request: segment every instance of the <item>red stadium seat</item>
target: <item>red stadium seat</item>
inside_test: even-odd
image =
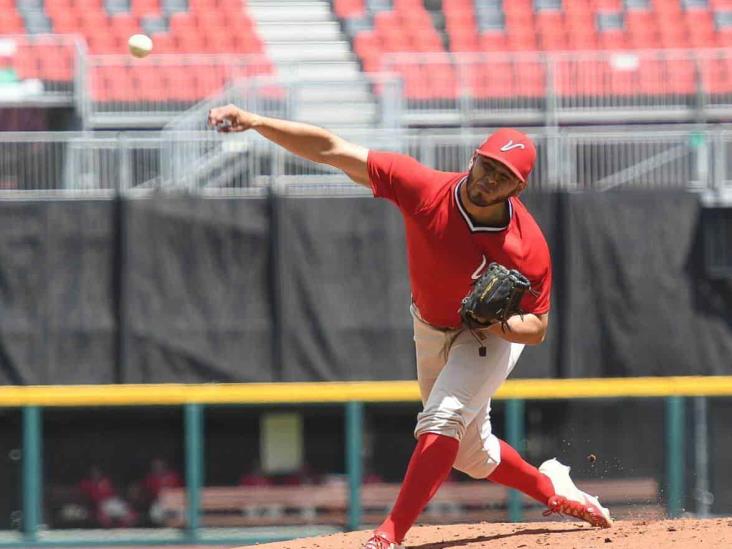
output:
[[[606,30],[598,34],[599,40],[599,44],[602,49],[613,50],[622,50],[627,48],[629,44],[628,43],[627,38],[624,32],[619,30]]]
[[[237,45],[234,39],[233,35],[224,33],[217,33],[209,33],[206,37],[206,51],[212,53],[235,53],[237,49]]]
[[[0,34],[25,34],[25,26],[22,17],[14,11],[8,11],[0,13]]]
[[[76,13],[75,12],[72,0],[45,0],[44,5],[44,9],[47,14],[52,17],[57,14],[64,14],[72,12]]]
[[[113,35],[107,32],[103,32],[94,34],[87,37],[87,42],[90,53],[94,54],[105,53],[122,53],[124,50],[118,39]]]
[[[163,100],[167,91],[167,87],[159,67],[151,64],[137,64],[132,66],[129,75],[135,84],[135,92],[133,96],[133,100],[150,102]]]
[[[79,28],[85,35],[96,33],[105,32],[110,25],[109,19],[105,12],[98,11],[91,11],[79,14]]]
[[[69,81],[73,79],[74,71],[74,64],[73,57],[54,47],[49,47],[46,54],[41,53],[40,62],[42,78],[51,81]]]
[[[450,50],[456,52],[474,52],[482,49],[480,40],[476,33],[456,33],[451,36],[450,43]]]
[[[657,27],[657,16],[651,10],[630,10],[625,13],[625,26],[627,30],[640,29],[648,29]]]
[[[155,33],[150,37],[153,41],[154,47],[155,52],[162,54],[174,53],[176,50],[176,46],[175,42],[169,33]]]
[[[467,90],[472,96],[478,99],[503,98],[514,96],[513,68],[510,62],[491,62],[491,63],[475,64],[466,67],[463,76]]]
[[[141,31],[138,18],[132,14],[120,13],[121,14],[116,14],[109,17],[109,25],[113,27],[115,31],[115,33],[121,36],[130,36]]]
[[[696,80],[694,63],[692,61],[673,59],[667,62],[667,70],[668,78],[667,83],[668,89],[671,93],[686,94],[693,94],[696,90]]]
[[[608,86],[609,78],[609,68],[606,62],[591,60],[570,61],[558,60],[554,66],[555,89],[560,97],[571,97],[576,96],[595,97],[605,94]]]
[[[234,44],[237,53],[260,54],[264,52],[264,45],[261,39],[256,34],[238,34],[233,36]]]
[[[448,61],[444,63],[438,63],[430,67],[428,74],[429,85],[433,97],[438,98],[446,98],[453,99],[458,96],[458,92],[457,81],[455,71],[451,63]]]
[[[540,98],[546,95],[547,86],[545,66],[540,62],[532,63],[522,63],[515,68],[514,81],[516,86],[517,94],[524,97]]]
[[[95,102],[102,102],[109,101],[108,92],[108,84],[101,76],[98,71],[92,71],[94,70],[88,72],[87,77],[87,85],[90,92],[91,100]]]
[[[172,34],[180,35],[196,33],[196,22],[192,15],[188,13],[174,13],[170,18],[169,25],[169,29]]]
[[[598,35],[590,28],[581,29],[577,28],[568,33],[567,44],[568,49],[573,50],[593,50],[598,48]]]
[[[365,13],[364,0],[334,0],[334,12],[339,17],[349,19],[347,18],[360,17]]]
[[[157,15],[161,13],[159,0],[131,0],[131,13],[137,17],[142,17],[150,15]]]
[[[657,60],[641,60],[638,73],[638,90],[640,94],[652,96],[663,93],[665,82],[666,84],[667,75],[664,63]]]
[[[480,49],[483,51],[505,51],[507,44],[507,35],[503,32],[485,32],[479,37],[480,45]]]
[[[182,53],[196,53],[204,51],[206,45],[203,36],[197,33],[180,33],[172,35],[177,45],[176,50]]]
[[[717,42],[720,47],[732,47],[732,27],[721,27],[717,33]]]
[[[534,16],[531,11],[525,12],[522,11],[518,12],[512,12],[506,11],[504,19],[506,28],[510,30],[515,29],[532,29],[534,25]]]
[[[178,66],[167,66],[163,65],[158,68],[161,80],[161,84],[166,93],[166,97],[171,100],[187,102],[194,101],[197,97],[197,92],[194,85],[192,73],[187,68],[182,68]]]
[[[58,14],[51,18],[54,32],[62,34],[79,33],[81,26],[77,14],[74,12],[64,12]]]
[[[654,49],[658,47],[660,39],[658,34],[651,28],[649,29],[637,29],[630,32],[628,38],[630,46],[635,49]]]
[[[78,13],[83,14],[94,11],[100,12],[104,11],[102,0],[76,0],[71,3],[72,8]]]
[[[541,33],[539,41],[540,41],[541,49],[548,51],[557,51],[566,50],[568,47],[568,42],[567,35],[561,30],[559,31],[547,32]]]
[[[616,12],[622,11],[624,7],[623,0],[594,0],[594,5],[597,11]]]
[[[659,29],[659,34],[660,44],[662,48],[686,48],[689,44],[689,39],[685,27],[680,24],[675,25],[661,25]]]
[[[199,70],[195,75],[195,82],[197,97],[202,98],[218,92],[223,89],[227,82],[224,72],[215,67],[213,69],[208,67],[204,70]]]
[[[220,13],[216,10],[210,11],[199,11],[192,15],[194,23],[199,30],[212,30],[221,33],[223,28],[228,27],[232,21],[222,18]]]
[[[108,74],[107,84],[108,88],[108,97],[111,101],[122,102],[131,102],[135,100],[136,94],[136,84],[126,71],[121,71],[118,69]]]
[[[702,58],[699,62],[699,70],[704,91],[713,94],[723,94],[732,93],[732,75],[729,71],[730,67],[730,61],[724,58]]]
[[[519,31],[513,30],[508,36],[508,48],[512,51],[535,51],[539,49],[537,46],[537,38],[533,30]]]
[[[562,31],[564,28],[564,18],[562,12],[558,11],[539,11],[535,17],[535,28],[541,33]]]
[[[20,46],[13,57],[13,67],[20,79],[30,79],[41,78],[42,74],[38,52],[33,48],[25,46]]]

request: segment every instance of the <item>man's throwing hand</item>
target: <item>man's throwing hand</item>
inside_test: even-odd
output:
[[[240,132],[248,130],[253,127],[257,119],[257,115],[244,111],[234,105],[230,104],[225,106],[211,109],[208,116],[208,124],[220,132],[228,133],[231,132]]]

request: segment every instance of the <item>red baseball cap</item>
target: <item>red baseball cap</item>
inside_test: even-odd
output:
[[[505,128],[496,131],[485,140],[476,151],[478,155],[496,160],[504,165],[523,182],[525,183],[534,165],[536,157],[536,150],[533,141],[525,134],[515,129]]]

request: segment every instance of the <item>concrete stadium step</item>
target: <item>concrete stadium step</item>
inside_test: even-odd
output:
[[[271,22],[279,22],[290,23],[297,22],[304,23],[316,21],[327,21],[332,20],[332,14],[330,6],[327,2],[312,2],[266,1],[250,1],[247,4],[249,14],[260,23]]]
[[[265,43],[266,52],[277,65],[278,75],[285,81],[293,82],[295,119],[330,126],[371,126],[377,121],[379,113],[368,82],[362,73],[348,38],[343,32],[327,0],[248,0],[249,13],[256,22],[258,30]]]
[[[356,81],[346,84],[325,81],[321,83],[314,82],[310,85],[304,86],[298,86],[295,95],[298,101],[302,103],[316,103],[329,102],[333,104],[349,102],[368,102],[372,101],[372,96],[366,81]]]
[[[343,34],[337,22],[329,21],[313,22],[306,25],[299,23],[284,22],[272,23],[262,23],[258,25],[257,30],[262,39],[268,42],[288,42],[293,41],[298,42],[317,41],[321,42],[326,41],[343,41]]]
[[[308,61],[310,62],[294,63],[290,64],[282,63],[279,67],[279,72],[281,76],[289,76],[303,80],[360,80],[364,78],[360,68],[359,64],[354,61],[340,62],[320,62]]]
[[[371,126],[375,124],[378,112],[376,106],[371,102],[365,102],[363,103],[350,103],[346,105],[341,105],[337,110],[328,105],[304,105],[296,112],[296,119],[300,121],[311,123],[323,126]]]
[[[271,59],[278,63],[283,62],[316,61],[351,61],[356,59],[350,49],[350,45],[346,42],[332,42],[265,42],[265,48]]]

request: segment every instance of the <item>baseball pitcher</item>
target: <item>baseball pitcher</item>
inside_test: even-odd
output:
[[[519,490],[547,506],[545,514],[558,513],[584,520],[594,526],[611,527],[609,512],[596,499],[575,487],[568,468],[552,458],[536,468],[523,460],[515,449],[493,434],[490,419],[491,399],[513,369],[525,345],[535,345],[544,341],[549,319],[552,274],[549,250],[542,232],[518,196],[525,189],[536,158],[535,146],[528,136],[513,129],[500,129],[488,137],[475,151],[465,173],[435,171],[404,155],[365,149],[316,126],[259,116],[230,105],[210,110],[208,123],[222,132],[254,131],[298,156],[343,170],[353,181],[371,189],[374,196],[387,199],[397,205],[405,220],[418,379],[423,406],[414,431],[417,442],[398,496],[391,512],[362,549],[402,549],[406,534],[453,467],[476,479],[486,479]]]

